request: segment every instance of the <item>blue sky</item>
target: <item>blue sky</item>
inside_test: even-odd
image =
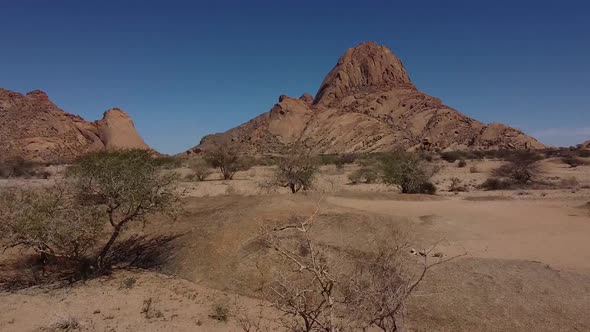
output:
[[[374,40],[391,48],[402,60],[416,86],[462,112],[484,122],[502,122],[519,128],[548,144],[572,145],[590,138],[590,5],[583,1],[452,1],[330,1],[113,1],[20,0],[3,2],[0,8],[0,87],[24,93],[41,88],[64,110],[96,121],[108,107],[119,107],[131,114],[140,133],[149,145],[162,152],[177,153],[197,144],[203,135],[226,130],[270,109],[280,94],[298,96],[305,92],[315,93],[324,77],[346,49],[366,40]]]

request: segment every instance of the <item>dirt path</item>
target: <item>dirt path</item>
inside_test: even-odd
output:
[[[443,200],[413,201],[403,201],[387,199],[369,199],[338,197],[329,197],[326,201],[334,205],[393,216],[406,217],[425,227],[444,240],[445,250],[454,253],[465,251],[470,255],[475,257],[539,261],[558,268],[582,271],[590,271],[590,218],[587,212],[573,207],[568,202],[535,200],[481,201],[468,201],[458,198]]]

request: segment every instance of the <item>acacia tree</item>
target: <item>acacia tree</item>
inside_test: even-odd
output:
[[[117,239],[125,229],[128,224],[145,221],[147,216],[158,213],[173,215],[178,211],[180,197],[176,185],[178,177],[175,173],[163,174],[157,166],[149,153],[143,150],[127,150],[125,151],[103,152],[94,153],[81,158],[74,167],[72,173],[76,194],[81,204],[96,205],[103,207],[110,227],[110,236],[94,259],[94,265],[101,270],[108,267],[104,259]]]
[[[274,184],[281,187],[285,187],[290,189],[292,193],[296,193],[302,189],[307,189],[311,187],[318,169],[317,162],[303,146],[298,144],[295,144],[288,147],[283,155],[280,159],[275,172]]]
[[[214,145],[208,150],[206,152],[204,156],[205,160],[214,168],[219,168],[224,180],[231,180],[237,171],[249,169],[244,160],[240,157],[237,145],[224,141]]]
[[[2,246],[8,248],[20,246],[32,249],[43,257],[57,257],[71,259],[78,262],[82,262],[90,250],[96,246],[104,232],[105,219],[104,214],[98,206],[79,206],[62,185],[57,185],[49,188],[33,189],[22,189],[6,190],[0,193],[0,230]]]
[[[383,184],[396,186],[400,189],[402,193],[407,193],[411,194],[418,193],[434,194],[437,188],[432,184],[430,180],[440,169],[428,164],[417,155],[409,152],[400,151],[384,156],[381,161],[381,171]]]
[[[518,151],[508,158],[508,163],[501,166],[493,170],[492,174],[497,177],[508,179],[513,183],[522,185],[527,184],[535,180],[542,171],[538,163],[537,163],[541,158],[538,154],[532,151]]]

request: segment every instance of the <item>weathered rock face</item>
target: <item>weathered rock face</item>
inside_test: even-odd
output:
[[[23,158],[29,160],[43,162],[68,162],[85,153],[107,149],[115,149],[134,148],[149,149],[135,130],[133,123],[128,115],[121,110],[115,109],[105,112],[103,119],[92,123],[88,122],[76,115],[66,113],[49,100],[48,96],[40,90],[30,92],[25,95],[0,88],[0,160]]]
[[[204,150],[217,140],[228,139],[243,145],[243,150],[252,153],[277,153],[283,145],[300,140],[319,153],[369,152],[388,151],[401,148],[410,150],[421,149],[431,150],[460,149],[537,149],[545,147],[540,142],[516,129],[497,123],[487,125],[470,118],[443,104],[440,99],[424,94],[413,85],[401,61],[387,48],[368,41],[346,51],[323,81],[312,103],[306,94],[298,99],[282,96],[271,110],[242,125],[221,134],[205,136],[199,145],[187,152]]]
[[[590,150],[590,140],[583,142],[580,146],[581,149]]]
[[[122,110],[117,108],[113,108],[105,112],[102,120],[96,121],[94,124],[98,129],[101,141],[103,142],[107,150],[128,149],[142,149],[146,150],[150,149],[137,132],[133,122],[129,115]]]

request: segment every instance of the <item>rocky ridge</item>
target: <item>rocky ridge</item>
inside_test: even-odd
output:
[[[283,95],[270,111],[224,133],[205,136],[197,146],[187,151],[187,155],[205,150],[217,141],[228,140],[241,144],[245,153],[270,154],[277,153],[284,145],[298,141],[302,142],[318,153],[374,152],[398,149],[454,150],[519,149],[539,149],[545,147],[540,142],[518,130],[499,123],[485,124],[466,116],[450,107],[443,104],[441,100],[419,91],[412,82],[402,62],[387,47],[371,42],[366,42],[346,51],[326,77],[313,98],[307,93],[297,99]]]
[[[88,122],[79,116],[65,112],[53,103],[43,91],[37,90],[30,92],[25,95],[0,88],[0,143],[0,160],[7,160],[21,158],[32,161],[53,163],[62,162],[68,162],[85,153],[95,151],[133,148],[150,149],[137,132],[131,119],[128,114],[117,108],[111,109],[105,112],[102,119],[94,122]]]

